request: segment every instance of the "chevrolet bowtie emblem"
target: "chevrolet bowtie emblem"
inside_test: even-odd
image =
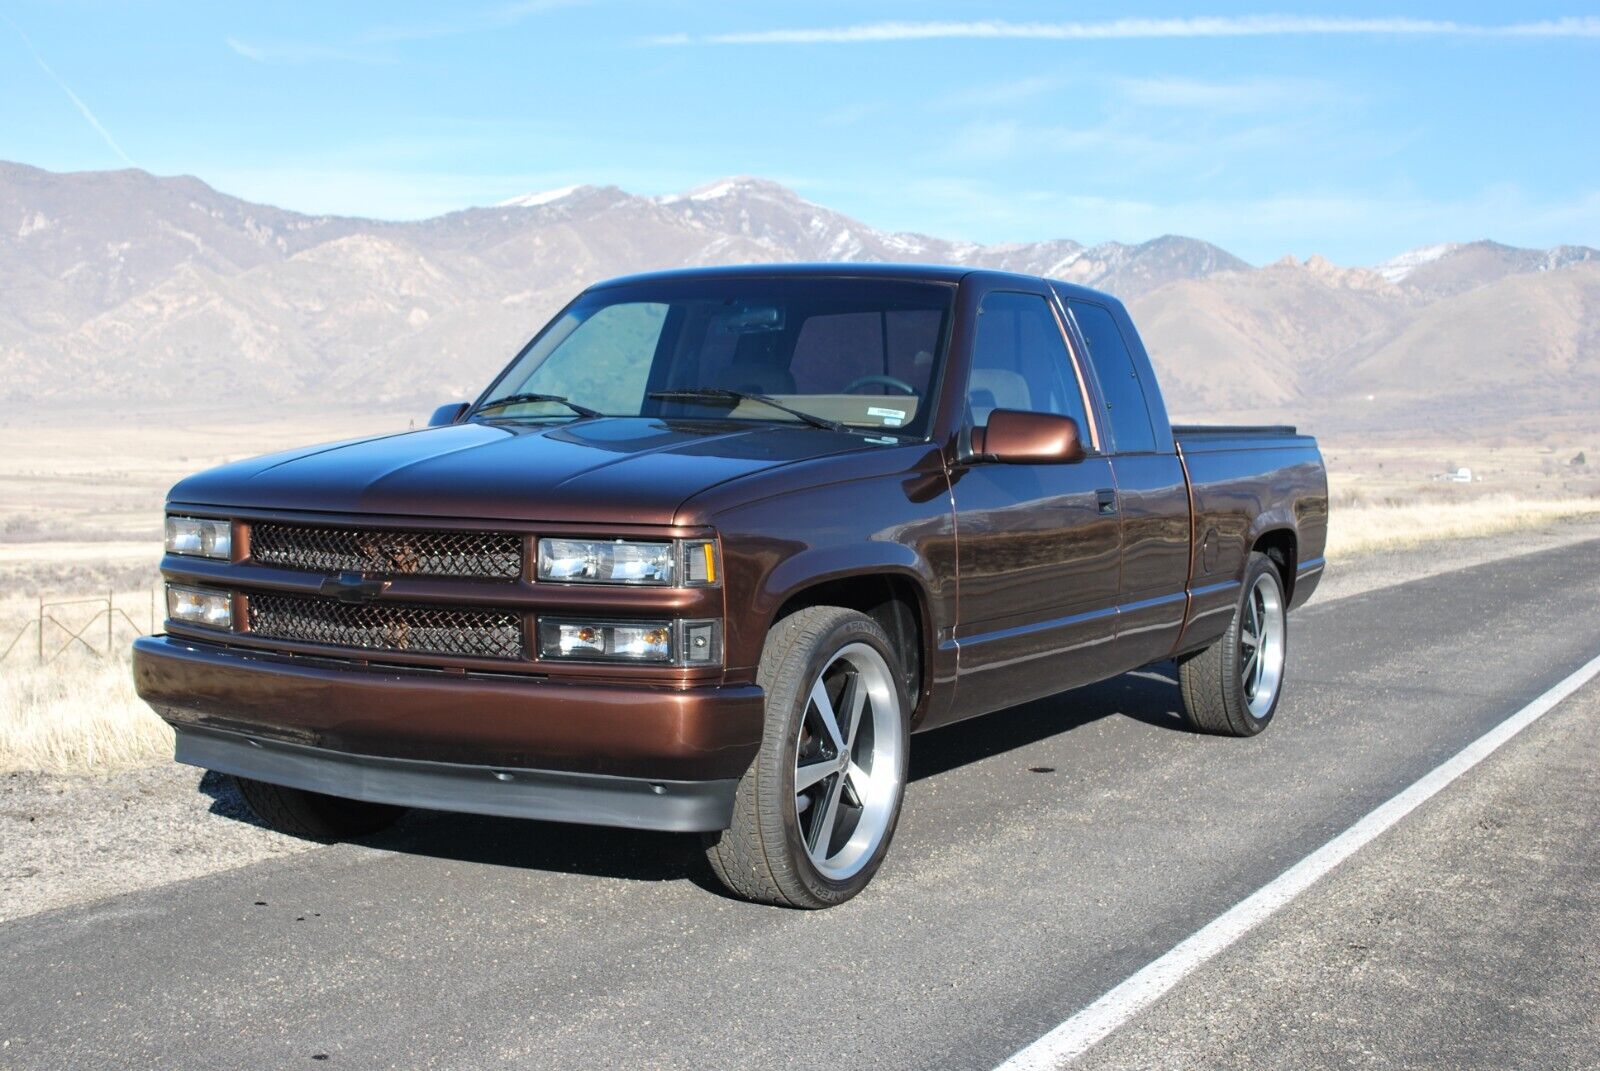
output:
[[[374,601],[389,587],[391,581],[387,579],[370,579],[361,573],[347,570],[337,576],[324,579],[320,587],[320,593],[325,596],[331,596],[345,603],[362,603]]]

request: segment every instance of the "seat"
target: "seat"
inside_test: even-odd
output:
[[[1007,370],[975,367],[970,372],[968,402],[975,425],[983,426],[993,410],[999,408],[1029,411],[1033,409],[1030,391],[1026,379],[1019,373]]]
[[[783,345],[784,336],[776,331],[742,335],[739,339],[732,361],[716,375],[716,386],[756,394],[793,394],[796,390],[796,381],[788,366],[790,353]]]

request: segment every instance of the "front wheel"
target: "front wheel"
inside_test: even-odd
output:
[[[1275,563],[1263,553],[1252,553],[1246,572],[1242,598],[1227,632],[1209,647],[1179,661],[1180,686],[1187,719],[1196,730],[1224,735],[1251,736],[1264,730],[1275,714],[1284,682],[1287,647],[1286,599],[1281,578]]]
[[[754,901],[803,908],[823,908],[849,900],[866,886],[884,859],[898,819],[907,769],[909,706],[902,690],[899,662],[883,630],[867,615],[841,607],[811,607],[779,620],[768,637],[757,677],[766,694],[766,723],[761,751],[738,785],[732,824],[707,849],[708,860],[721,882],[737,895]]]

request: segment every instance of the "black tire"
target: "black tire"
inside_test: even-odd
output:
[[[1225,634],[1208,648],[1181,658],[1178,664],[1180,688],[1187,721],[1196,731],[1241,737],[1254,736],[1268,727],[1281,701],[1287,660],[1287,601],[1284,595],[1282,578],[1274,561],[1259,552],[1250,555],[1238,606]],[[1277,617],[1281,647],[1276,657],[1278,665],[1277,677],[1266,708],[1252,712],[1250,688],[1243,676],[1249,660],[1245,643],[1250,600],[1261,584],[1270,590],[1262,594],[1276,593]]]
[[[898,821],[907,767],[910,705],[906,700],[900,663],[883,629],[865,614],[841,607],[820,606],[801,610],[780,620],[768,635],[757,677],[766,694],[766,724],[760,752],[738,785],[732,823],[707,848],[707,858],[718,879],[735,895],[756,902],[806,909],[826,908],[845,902],[865,888],[883,862]],[[898,726],[898,761],[885,764],[894,775],[878,798],[884,801],[878,813],[882,831],[878,845],[854,865],[860,867],[839,881],[820,871],[806,848],[795,788],[798,749],[806,739],[810,688],[836,659],[859,644],[871,648],[884,660],[889,679],[878,686],[891,692],[898,709],[880,715]]]
[[[234,777],[241,795],[255,816],[272,829],[289,835],[316,840],[333,840],[375,833],[392,825],[406,810],[402,807],[346,799],[240,777]]]

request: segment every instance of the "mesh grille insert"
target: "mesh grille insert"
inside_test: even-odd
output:
[[[500,610],[460,609],[407,604],[347,604],[331,598],[257,594],[249,596],[248,615],[251,633],[259,637],[370,650],[421,653],[500,659],[521,659],[524,655],[523,621],[519,614]]]
[[[250,556],[259,563],[301,570],[324,572],[360,571],[384,575],[408,575],[506,580],[515,580],[521,575],[522,541],[518,534],[499,532],[428,531],[363,528],[332,528],[262,523],[251,527]]]

